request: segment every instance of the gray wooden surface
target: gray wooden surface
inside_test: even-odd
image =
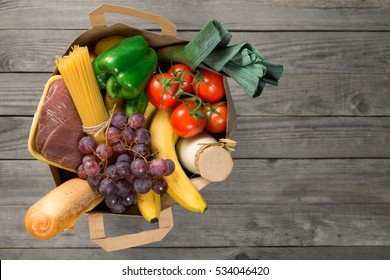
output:
[[[178,27],[178,37],[188,39],[211,18],[217,18],[231,31],[235,42],[246,40],[255,45],[270,62],[285,64],[285,72],[278,87],[268,86],[260,99],[250,100],[234,82],[230,83],[238,117],[238,128],[234,138],[238,142],[233,173],[226,182],[213,184],[202,191],[210,207],[205,214],[194,214],[174,205],[175,226],[162,242],[110,253],[105,252],[89,240],[87,218],[83,216],[75,228],[49,241],[38,241],[31,238],[24,229],[23,220],[26,210],[54,186],[48,166],[32,158],[27,149],[27,139],[32,119],[45,83],[54,69],[54,59],[65,51],[74,38],[89,28],[88,12],[105,1],[10,1],[0,0],[0,259],[310,259],[390,259],[390,78],[390,1],[341,1],[289,0],[227,1],[109,1],[113,4],[129,6],[169,17]],[[107,225],[110,235],[122,234],[147,228],[142,218],[119,218],[110,216]],[[158,26],[124,16],[107,15],[108,24],[120,22],[142,28],[158,31]]]

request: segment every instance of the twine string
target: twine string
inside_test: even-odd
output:
[[[94,137],[97,137],[100,133],[104,132],[105,133],[107,129],[110,125],[112,118],[115,112],[116,104],[116,103],[112,106],[114,107],[110,110],[109,111],[108,118],[104,121],[101,123],[94,125],[88,126],[82,125],[82,128],[85,133]]]
[[[220,146],[224,148],[230,152],[231,152],[235,151],[235,147],[237,144],[237,142],[233,140],[226,138],[221,138],[217,141],[219,142],[209,143],[200,143],[197,145],[205,145],[204,148],[206,148],[212,146]]]

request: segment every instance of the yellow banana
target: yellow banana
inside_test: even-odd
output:
[[[137,203],[140,211],[143,217],[149,222],[153,223],[158,221],[161,209],[161,196],[157,194],[152,190],[145,194],[137,194]],[[153,105],[149,102],[147,107],[144,113],[145,121],[144,127],[148,129],[154,113],[156,109]]]
[[[168,185],[167,193],[179,204],[183,207],[191,211],[203,213],[207,208],[207,204],[201,194],[192,183],[179,163],[175,148],[178,137],[174,132],[170,123],[170,110],[166,109],[167,110],[157,110],[151,122],[149,130],[151,134],[151,144],[152,152],[157,152],[156,157],[173,160],[175,164],[175,170],[171,175],[163,177]]]
[[[137,204],[142,215],[147,221],[153,223],[158,221],[161,209],[161,195],[157,194],[152,190],[145,194],[137,194]]]
[[[149,128],[150,124],[154,114],[157,108],[149,102],[145,110],[144,115],[145,119],[144,128],[150,129]]]

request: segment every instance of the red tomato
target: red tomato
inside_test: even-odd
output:
[[[205,128],[208,131],[212,133],[221,133],[226,131],[227,125],[228,111],[227,104],[224,102],[218,102],[216,103],[212,103],[210,108],[209,104],[205,108],[208,116],[208,120],[207,124]]]
[[[214,102],[219,100],[225,96],[224,85],[223,80],[223,76],[217,73],[203,69],[201,71],[193,80],[192,84],[193,90],[203,101],[208,102]]]
[[[168,81],[173,78],[171,74],[165,73],[160,73],[153,76],[149,81],[146,88],[146,92],[149,100],[153,105],[159,109],[165,109],[170,108],[177,103],[177,99],[174,98],[173,95],[176,94],[179,88],[179,84],[174,81]]]
[[[173,129],[175,133],[181,137],[186,138],[192,137],[197,135],[202,132],[207,122],[206,117],[205,111],[201,108],[196,109],[197,104],[191,101],[187,101],[179,105],[175,108],[171,114],[170,121]]]
[[[178,63],[173,65],[172,66],[172,67],[168,69],[167,73],[169,73],[179,78],[182,82],[182,90],[186,92],[191,93],[193,92],[192,85],[192,81],[193,77],[191,69],[187,66],[187,65]]]

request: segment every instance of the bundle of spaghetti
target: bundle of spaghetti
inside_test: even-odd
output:
[[[105,107],[103,98],[98,85],[96,79],[92,66],[89,53],[87,47],[82,47],[76,45],[68,55],[56,59],[56,64],[63,79],[70,93],[83,125],[84,131],[95,139],[96,143],[103,143],[105,140],[105,131],[109,117]]]

